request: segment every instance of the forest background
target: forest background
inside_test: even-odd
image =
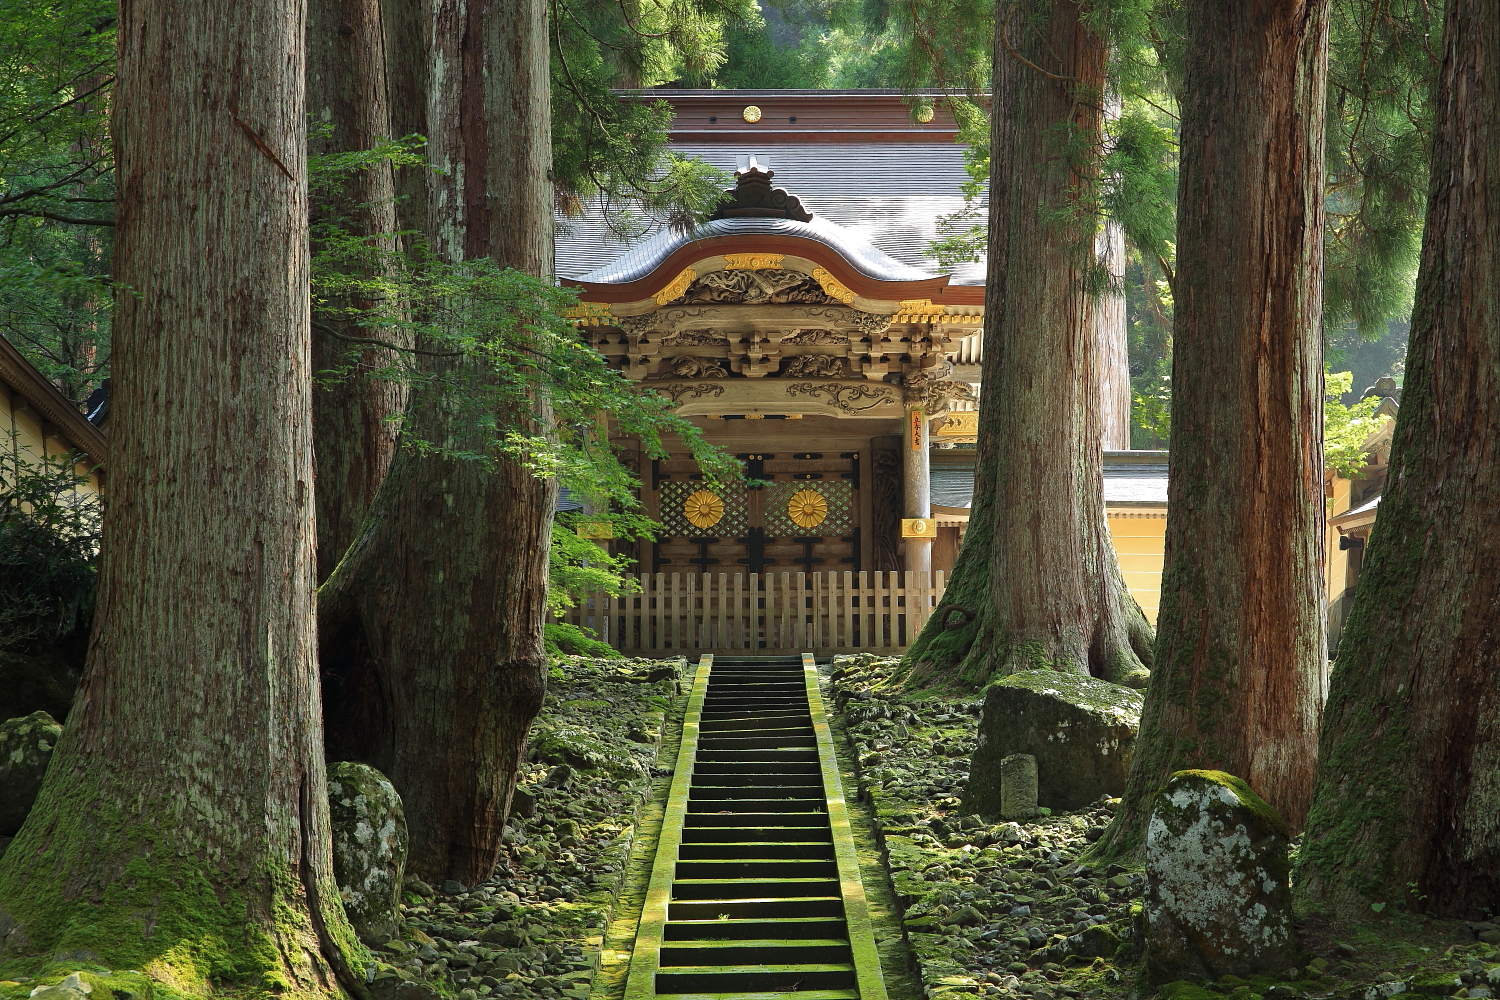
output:
[[[950,99],[965,119],[975,200],[989,175],[984,105],[997,9],[980,3],[782,6],[767,14],[746,0],[641,6],[559,4],[506,52],[528,58],[498,90],[551,128],[514,128],[492,139],[538,169],[485,174],[495,202],[517,213],[513,228],[465,213],[435,225],[412,214],[461,198],[405,199],[400,182],[415,176],[441,195],[474,152],[456,115],[372,126],[351,142],[346,118],[313,114],[308,157],[281,160],[233,107],[239,165],[280,192],[269,166],[312,191],[312,342],[323,344],[313,411],[360,379],[360,412],[404,416],[405,450],[382,444],[391,472],[340,519],[324,512],[353,496],[325,471],[358,435],[329,436],[319,417],[318,614],[326,712],[309,691],[312,609],[289,616],[294,656],[264,648],[272,685],[250,693],[264,719],[279,727],[284,713],[262,696],[281,679],[300,685],[286,759],[307,770],[300,785],[282,773],[262,792],[313,857],[319,848],[320,720],[331,752],[379,761],[407,797],[417,870],[465,880],[492,867],[498,843],[493,804],[468,816],[475,785],[508,801],[518,754],[546,678],[537,638],[554,478],[630,524],[630,483],[597,433],[596,413],[609,412],[654,449],[668,432],[684,436],[717,475],[735,474],[666,408],[634,395],[570,334],[566,297],[547,280],[552,213],[604,198],[620,226],[688,225],[710,207],[726,177],[665,151],[666,110],[649,102],[618,101],[611,88],[742,83],[734,74],[781,65],[784,82],[881,82],[921,100]],[[114,169],[111,117],[115,43],[110,5],[74,0],[43,6],[3,3],[7,84],[0,108],[5,329],[76,403],[94,396],[141,305],[119,260],[150,271],[152,246],[115,256]],[[1409,307],[1424,196],[1433,36],[1441,13],[1419,2],[1335,4],[1328,110],[1327,338],[1361,349],[1388,341]],[[1184,53],[1175,4],[1120,1],[1095,5],[1111,43],[1110,84],[1119,101],[1107,116],[1098,201],[1076,206],[1122,225],[1135,258],[1124,289],[1132,304],[1133,349],[1144,433],[1160,435],[1171,391],[1165,376],[1173,315],[1177,91]],[[224,516],[211,545],[194,548],[119,516],[152,553],[194,564],[223,593],[235,572],[204,558],[202,549],[237,559],[246,528],[293,524],[311,466],[311,441],[287,441],[281,491],[262,487],[253,462],[220,470],[244,488],[203,495],[204,509],[235,500],[242,525]],[[386,682],[423,695],[395,699],[400,733],[474,732],[481,763],[400,760],[399,747],[353,745],[383,728],[358,717],[361,682],[387,668]],[[190,201],[207,199],[224,179],[204,170],[193,147],[137,149],[137,155],[162,153],[168,168],[136,175]],[[264,275],[301,274],[301,230],[272,247],[291,262],[248,256],[249,288],[278,299],[266,313],[295,318],[305,287],[277,292]],[[446,502],[449,539],[436,572],[400,573],[400,553],[425,544],[432,497]],[[70,720],[65,756],[100,735],[135,726],[133,738],[156,739],[150,716],[104,719],[96,705],[92,719]],[[267,413],[299,414],[313,376],[260,380]],[[195,360],[172,374],[213,386],[215,349],[179,323],[177,347]],[[150,477],[151,465],[120,460],[113,496],[133,486],[167,511],[178,498]],[[325,875],[314,870],[305,881],[307,924],[292,935],[328,940]],[[17,889],[26,874],[14,855],[5,866],[0,892],[35,911],[83,904]],[[935,256],[973,254],[987,235],[960,212]],[[245,858],[245,886],[267,847],[220,823],[225,856]],[[115,556],[116,622],[152,621],[129,611],[141,596]],[[177,269],[167,277],[210,303],[224,294],[214,275]],[[180,361],[137,329],[134,372]],[[395,638],[370,627],[391,594],[406,613]],[[163,657],[142,646],[123,657],[126,668],[156,679]],[[500,660],[495,687],[471,698],[472,663]],[[227,636],[254,626],[232,599],[216,604]],[[438,613],[483,592],[477,628]],[[57,811],[84,793],[49,777],[47,808]],[[309,537],[278,537],[289,566],[312,552]],[[94,827],[57,827],[62,848],[93,843]],[[98,670],[95,682],[131,698],[129,673]],[[171,427],[161,423],[116,436],[124,451]],[[276,106],[295,108],[281,138],[303,138],[302,105],[293,98]],[[266,898],[268,915],[298,891],[278,884]],[[474,843],[445,843],[432,832],[463,827]],[[118,107],[146,117],[162,109],[121,97]],[[134,794],[127,780],[92,776],[116,795]],[[165,601],[175,581],[156,579],[148,600]],[[223,51],[219,35],[188,36],[212,53]],[[260,444],[240,426],[225,426],[240,447]],[[300,81],[273,78],[267,86],[295,95]],[[182,881],[155,873],[164,892],[184,892]],[[449,787],[447,811],[421,796]],[[308,25],[314,55],[331,34]],[[54,835],[33,823],[25,848]],[[307,434],[301,420],[276,424],[283,434]],[[460,105],[406,100],[396,110]],[[295,47],[299,39],[270,32],[267,42]],[[148,191],[133,207],[162,211]],[[327,86],[309,60],[308,87]],[[136,64],[136,97],[151,92]],[[426,674],[413,686],[413,652]],[[214,657],[185,667],[216,670]]]

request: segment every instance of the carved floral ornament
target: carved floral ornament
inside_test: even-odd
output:
[[[787,516],[797,526],[807,529],[815,528],[826,520],[829,510],[827,500],[817,490],[803,489],[795,493],[787,502]]]
[[[823,383],[799,382],[787,386],[785,391],[788,396],[805,395],[815,399],[826,398],[830,405],[847,413],[857,413],[883,405],[899,402],[893,388],[881,385],[860,383]]]
[[[686,520],[695,527],[702,529],[711,528],[723,518],[725,509],[723,501],[718,495],[708,490],[696,490],[683,501],[683,514]]]
[[[777,253],[747,253],[743,254],[724,254],[725,270],[762,270],[781,269],[785,254]]]

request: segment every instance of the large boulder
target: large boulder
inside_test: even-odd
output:
[[[1037,803],[1054,811],[1083,809],[1104,795],[1117,796],[1123,793],[1143,700],[1139,691],[1080,674],[1034,669],[1010,675],[989,686],[985,696],[963,809],[993,818],[1003,815],[1002,761],[1013,755],[1029,755],[1036,758]]]
[[[1147,974],[1155,984],[1196,976],[1211,978],[1279,974],[1299,964],[1293,925],[1288,856],[1289,831],[1285,821],[1242,780],[1223,772],[1197,770],[1176,772],[1155,799],[1146,835],[1146,888],[1144,911]]]
[[[399,901],[408,849],[408,835],[401,799],[389,781],[378,771],[364,764],[341,762],[329,767],[328,782],[335,876],[348,918],[361,938],[368,940],[395,933],[399,927]]]
[[[9,719],[0,724],[0,837],[13,837],[27,816],[39,790],[54,748],[63,728],[45,711],[37,711],[25,717]]]

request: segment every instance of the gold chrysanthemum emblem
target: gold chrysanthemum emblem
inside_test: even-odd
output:
[[[793,523],[801,527],[810,529],[819,525],[827,518],[828,506],[826,499],[818,492],[810,489],[803,489],[794,494],[787,503],[787,515]]]
[[[724,504],[719,496],[709,490],[697,490],[688,496],[683,502],[683,513],[690,524],[701,529],[707,529],[718,523],[724,515]]]

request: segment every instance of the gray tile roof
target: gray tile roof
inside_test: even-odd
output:
[[[799,197],[804,206],[823,221],[845,229],[847,239],[868,244],[906,266],[931,274],[946,273],[927,252],[929,243],[937,237],[937,217],[959,211],[964,205],[961,186],[967,178],[963,162],[963,146],[944,143],[807,143],[748,143],[744,145],[674,143],[672,149],[732,172],[751,154],[775,172],[773,184]],[[580,217],[560,219],[556,250],[557,274],[577,279],[602,268],[649,240],[623,241],[610,231],[596,205]],[[954,284],[983,284],[984,265],[964,265],[952,270]]]
[[[1107,459],[1104,471],[1104,492],[1106,504],[1113,506],[1165,506],[1167,502],[1167,466],[1163,464],[1129,464],[1111,465]],[[974,494],[974,472],[972,467],[945,465],[931,468],[931,503],[960,508],[971,508]]]

